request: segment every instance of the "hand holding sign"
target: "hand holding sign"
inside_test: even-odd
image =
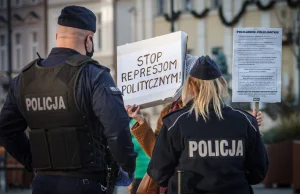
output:
[[[140,125],[144,123],[144,118],[141,112],[140,111],[140,106],[134,105],[133,106],[127,105],[125,108],[127,112],[128,116],[136,120]]]

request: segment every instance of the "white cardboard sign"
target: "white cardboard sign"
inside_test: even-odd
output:
[[[182,85],[183,75],[183,69],[185,61],[187,37],[186,33],[180,31],[169,34],[117,47],[117,66],[118,70],[117,81],[117,85],[123,94],[124,104],[127,105],[139,104],[143,108],[145,108],[173,101],[181,95],[179,89]]]
[[[234,28],[233,65],[233,93],[232,102],[268,102],[270,103],[281,102],[281,80],[282,46],[282,28]]]

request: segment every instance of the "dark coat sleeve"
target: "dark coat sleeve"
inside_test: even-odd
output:
[[[176,166],[178,165],[179,159],[181,152],[179,145],[180,145],[180,134],[178,129],[174,127],[169,131],[166,125],[163,125],[159,135],[157,139],[147,171],[150,177],[158,184],[163,187],[167,187],[169,179],[174,175]]]
[[[251,185],[258,184],[262,181],[263,181],[266,175],[268,169],[268,165],[269,165],[267,153],[262,139],[260,133],[256,119],[253,117],[248,117],[249,121],[250,119],[248,130],[248,146],[246,152],[246,162],[245,160],[246,176],[248,181]]]
[[[108,71],[100,71],[93,81],[92,96],[92,104],[94,112],[104,128],[103,134],[107,140],[109,148],[113,156],[124,171],[132,173],[135,171],[136,160],[137,154],[134,150],[129,127],[129,122],[130,120],[125,109],[123,101],[121,92],[116,91],[115,84],[111,76]]]
[[[9,90],[3,107],[2,108],[0,116],[0,142],[8,152],[14,158],[23,165],[24,165],[27,170],[32,170],[31,165],[32,160],[29,141],[25,133],[25,131],[28,125],[25,119],[21,113],[19,107],[20,109],[19,100],[19,94],[18,83],[19,77],[16,77],[12,82]]]

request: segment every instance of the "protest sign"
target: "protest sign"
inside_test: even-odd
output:
[[[173,101],[181,95],[181,91],[178,89],[182,86],[183,74],[183,69],[185,61],[187,37],[186,33],[180,31],[169,34],[117,47],[117,66],[118,70],[117,81],[117,85],[123,94],[124,103],[127,105],[139,104],[143,108],[154,106]]]
[[[281,77],[282,43],[282,28],[234,28],[233,65],[233,93],[232,102],[268,102],[273,103],[281,101]]]

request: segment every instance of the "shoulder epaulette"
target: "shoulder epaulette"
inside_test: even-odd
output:
[[[251,118],[256,119],[254,116],[247,112],[243,110],[239,109],[233,108],[229,106],[233,111],[235,111],[239,112],[239,113],[244,115],[247,120],[254,130],[257,131],[257,130],[253,125],[251,121],[248,117],[249,115],[250,117]]]
[[[173,111],[169,113],[162,118],[163,119],[167,118],[173,115],[182,111],[182,109],[178,109],[178,110]]]
[[[109,72],[110,72],[110,69],[100,64],[99,63],[99,62],[87,56],[79,54],[75,55],[73,55],[65,62],[68,64],[72,66],[79,66],[88,64],[92,64],[99,68],[104,69]]]
[[[237,110],[241,111],[249,116],[250,116],[255,119],[256,119],[253,115],[248,112],[238,108],[234,108]]]
[[[35,63],[39,61],[40,60],[44,60],[42,59],[36,59],[32,61],[24,67],[21,71],[22,72],[24,72],[29,69],[32,65],[37,64]]]
[[[174,127],[178,120],[183,116],[189,113],[189,111],[185,109],[180,109],[173,111],[165,116],[164,118],[163,116],[163,121],[166,126],[168,127],[168,131],[173,127]]]
[[[70,57],[69,58],[66,62],[68,64],[72,66],[79,66],[89,63],[98,64],[98,62],[87,56],[79,54],[75,54],[77,55],[73,55]]]

